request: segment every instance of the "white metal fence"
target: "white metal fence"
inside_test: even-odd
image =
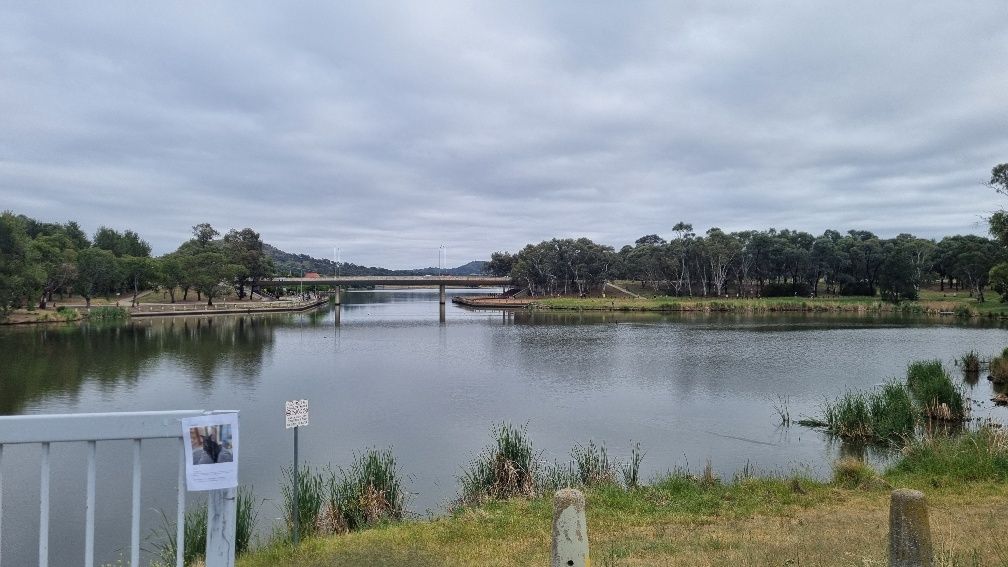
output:
[[[183,567],[185,499],[185,464],[187,457],[179,420],[183,418],[231,411],[211,412],[195,410],[170,411],[78,414],[0,416],[0,535],[3,527],[3,452],[5,444],[41,444],[40,489],[40,512],[38,546],[39,567],[47,567],[49,554],[50,482],[50,443],[86,442],[88,447],[85,507],[85,544],[83,566],[94,567],[96,446],[99,441],[132,440],[132,478],[130,566],[138,567],[140,556],[140,504],[142,469],[141,462],[141,447],[144,439],[176,439],[179,450],[178,484],[177,493],[176,566]],[[208,528],[206,561],[207,567],[231,567],[234,563],[235,508],[234,489],[213,491],[208,497]],[[4,550],[0,548],[0,563]]]

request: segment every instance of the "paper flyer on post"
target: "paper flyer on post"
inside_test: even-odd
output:
[[[237,413],[221,413],[181,419],[182,433],[186,450],[186,483],[188,491],[202,491],[238,487],[239,430]]]

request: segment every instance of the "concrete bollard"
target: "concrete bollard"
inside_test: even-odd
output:
[[[552,532],[552,560],[551,567],[590,567],[585,508],[585,497],[580,490],[566,488],[556,491],[554,498],[554,508]]]
[[[933,554],[928,514],[925,496],[920,490],[898,489],[891,492],[889,562],[890,567],[931,567],[933,563]]]

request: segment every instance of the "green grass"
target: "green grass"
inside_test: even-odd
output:
[[[1002,432],[988,427],[951,436],[945,435],[927,436],[908,445],[903,451],[903,456],[887,473],[887,477],[895,481],[920,485],[947,486],[980,481],[1008,482],[1008,437]]]
[[[282,509],[284,521],[283,534],[284,539],[293,537],[294,518],[296,513],[299,523],[299,536],[303,537],[314,534],[319,525],[319,520],[323,512],[326,499],[324,477],[322,469],[308,464],[299,466],[296,476],[292,467],[283,467],[282,472]],[[297,494],[295,499],[295,483],[297,483]]]
[[[519,496],[534,496],[538,493],[537,479],[536,454],[524,426],[519,428],[507,423],[503,423],[492,431],[493,442],[471,461],[460,478],[460,491],[457,506],[466,506]]]
[[[836,399],[825,402],[823,406],[823,422],[828,431],[846,440],[866,442],[893,442],[912,435],[920,413],[915,407],[906,387],[895,382],[889,382],[882,387],[867,392],[853,391],[847,392]]]
[[[588,532],[595,564],[624,566],[665,565],[775,564],[840,565],[885,564],[889,490],[895,486],[925,490],[932,513],[933,534],[942,565],[1002,565],[1008,546],[999,539],[1008,528],[1008,518],[1002,512],[1008,501],[1003,487],[1008,480],[1008,434],[985,428],[955,437],[934,436],[910,444],[896,463],[881,476],[862,462],[848,458],[835,464],[833,479],[825,483],[797,474],[736,475],[732,480],[722,481],[706,466],[702,471],[674,470],[630,491],[616,482],[585,489],[587,500]],[[298,549],[281,539],[239,559],[239,567],[361,565],[438,566],[473,565],[496,566],[547,564],[553,507],[550,494],[485,501],[481,505],[458,508],[445,517],[429,520],[382,523],[368,529],[337,536],[308,538]]]
[[[940,360],[912,362],[908,367],[907,374],[907,385],[926,416],[932,419],[948,421],[961,421],[968,417],[968,411],[963,394],[958,386],[953,383],[949,374]]]
[[[654,295],[646,291],[641,299],[614,294],[609,297],[549,297],[537,299],[532,303],[535,307],[551,309],[684,312],[727,312],[750,313],[799,312],[924,315],[941,315],[950,314],[961,317],[1008,317],[1008,303],[1002,303],[999,296],[993,292],[988,294],[985,302],[979,303],[965,292],[942,292],[934,290],[921,290],[919,300],[903,302],[896,304],[885,302],[876,296],[808,297],[742,298],[685,297]]]
[[[402,485],[401,475],[391,451],[366,450],[355,456],[350,468],[332,474],[329,480],[329,494],[327,518],[331,525],[327,531],[331,533],[361,529],[380,522],[402,520],[404,513],[407,495]]]
[[[90,309],[86,317],[89,321],[96,322],[110,322],[123,321],[129,318],[129,313],[125,308],[114,306],[101,306]]]

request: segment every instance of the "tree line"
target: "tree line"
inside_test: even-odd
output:
[[[266,254],[259,233],[249,228],[231,230],[222,236],[208,223],[193,226],[193,237],[173,252],[159,257],[151,257],[151,246],[132,230],[119,231],[103,226],[90,239],[76,222],[46,223],[7,211],[0,214],[0,313],[23,307],[46,308],[56,294],[63,296],[78,294],[90,306],[93,297],[117,294],[131,295],[134,306],[140,290],[161,287],[169,294],[172,302],[176,301],[176,289],[181,291],[184,301],[192,292],[212,306],[212,301],[235,290],[241,299],[254,292],[255,283],[274,274],[274,265]]]
[[[526,246],[516,253],[494,252],[486,268],[493,275],[509,276],[534,295],[545,295],[600,292],[608,280],[634,280],[657,293],[681,296],[743,297],[845,295],[878,295],[889,301],[916,299],[922,286],[932,282],[942,290],[966,290],[982,302],[989,285],[1008,298],[1008,212],[1000,211],[990,218],[990,230],[995,239],[974,235],[949,236],[936,241],[902,233],[894,238],[881,238],[870,231],[852,230],[845,233],[829,229],[819,236],[792,229],[727,232],[715,227],[699,235],[690,223],[680,222],[673,226],[667,238],[654,234],[645,235],[618,250],[587,239],[554,239]],[[1008,194],[1008,163],[994,167],[988,186],[1003,194]]]

